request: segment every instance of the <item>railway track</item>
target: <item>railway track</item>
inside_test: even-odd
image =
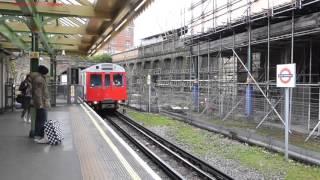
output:
[[[228,180],[232,178],[199,159],[190,154],[169,142],[146,128],[134,121],[128,117],[116,111],[113,115],[109,115],[105,117],[111,124],[129,140],[136,146],[147,156],[161,168],[170,178],[175,179],[219,179]]]

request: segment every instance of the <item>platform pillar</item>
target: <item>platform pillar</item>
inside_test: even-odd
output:
[[[51,106],[55,106],[56,104],[56,88],[57,90],[56,81],[56,57],[55,55],[51,55],[50,58],[50,88]]]
[[[31,49],[30,64],[30,72],[36,72],[38,71],[39,61],[39,40],[38,33],[34,32],[32,34]],[[31,106],[30,112],[31,114],[31,128],[29,133],[29,137],[32,138],[34,137],[35,133],[35,126],[36,114],[36,110],[35,108]]]

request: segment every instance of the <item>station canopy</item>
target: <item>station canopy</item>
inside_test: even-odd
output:
[[[31,51],[32,36],[32,32],[37,33],[40,42],[39,49],[50,54],[56,53],[60,51],[68,52],[73,54],[92,55],[100,48],[109,41],[149,5],[154,0],[41,0],[37,1],[31,0],[0,0],[0,47],[12,51],[18,51],[22,50]]]

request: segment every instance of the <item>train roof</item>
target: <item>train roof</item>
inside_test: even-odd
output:
[[[82,72],[125,72],[125,69],[121,66],[117,64],[109,63],[99,63],[101,64],[97,64],[89,67],[81,71]]]

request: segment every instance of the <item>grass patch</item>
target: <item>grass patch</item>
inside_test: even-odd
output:
[[[213,133],[193,127],[189,125],[172,119],[167,117],[153,114],[143,113],[128,110],[129,116],[149,127],[158,127],[165,126],[170,129],[170,135],[177,140],[176,141],[187,145],[193,154],[201,155],[205,155],[209,154],[223,157],[227,159],[231,159],[236,161],[245,166],[256,170],[265,176],[266,179],[272,179],[275,177],[284,177],[289,180],[307,179],[310,180],[320,180],[320,168],[305,165],[292,161],[288,162],[284,160],[283,155],[269,152],[262,148],[250,146],[236,142]],[[246,128],[249,126],[240,122],[239,126]]]
[[[151,114],[140,112],[133,111],[129,110],[128,112],[129,116],[136,120],[137,120],[142,123],[146,126],[152,127],[155,126],[167,126],[174,125],[175,123],[175,121],[173,121],[167,117],[158,115],[156,114]]]
[[[256,128],[256,124],[255,124],[251,122],[246,122],[245,120],[241,120],[237,121],[235,120],[231,121],[211,120],[213,121],[209,121],[214,125],[225,126],[223,127],[234,129],[242,129],[254,131],[254,133],[258,134],[262,136],[269,136],[275,139],[280,141],[284,141],[284,130],[282,129],[277,128],[273,127],[266,127],[262,126],[257,129]],[[312,139],[308,139],[310,140],[306,142],[304,142],[306,136],[300,133],[294,132],[294,133],[290,135],[290,144],[313,151],[318,152],[320,152],[320,142],[316,140]]]

